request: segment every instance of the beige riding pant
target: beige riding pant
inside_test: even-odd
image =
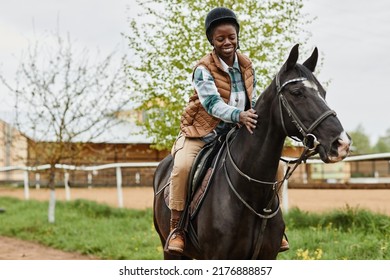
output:
[[[180,211],[184,210],[186,200],[188,179],[191,168],[195,158],[201,149],[206,143],[198,138],[187,138],[183,135],[179,135],[174,144],[172,148],[171,153],[174,159],[174,162],[171,175],[169,206],[170,209]]]

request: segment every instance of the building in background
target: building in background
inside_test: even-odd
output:
[[[130,110],[121,112],[117,116],[121,122],[106,131],[92,142],[78,143],[68,143],[70,147],[82,147],[78,155],[73,158],[60,162],[64,164],[82,166],[93,166],[113,163],[136,162],[159,162],[170,152],[166,151],[159,151],[151,148],[152,141],[141,132],[140,127],[136,125],[136,121],[142,121],[142,113]],[[37,141],[24,135],[6,121],[0,120],[0,168],[15,166],[33,166],[47,164],[39,159],[39,149],[50,149],[52,146],[58,144],[48,141]],[[115,185],[115,169],[106,169],[88,173],[84,171],[69,171],[69,179],[71,186],[84,186],[88,185],[99,186]],[[124,186],[135,186],[152,185],[152,176],[155,168],[145,167],[143,168],[126,168],[122,170],[122,180]],[[6,171],[0,172],[0,183],[23,184],[24,171],[21,170],[17,171]],[[48,180],[45,170],[29,172],[29,179],[30,185],[40,184],[43,188]],[[58,185],[63,185],[64,173],[68,171],[59,169],[56,175],[56,181]]]
[[[29,139],[15,128],[7,122],[0,119],[0,168],[3,167],[3,168],[11,166],[26,166],[28,159],[28,143]],[[0,172],[0,181],[5,182],[10,182],[23,180],[23,173],[18,171],[9,171],[5,172]]]

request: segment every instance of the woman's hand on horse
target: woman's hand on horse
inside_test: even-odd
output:
[[[252,134],[253,134],[253,129],[257,128],[256,127],[258,115],[257,115],[255,110],[251,109],[249,109],[249,110],[241,112],[239,116],[240,118],[240,123],[246,126],[247,130]]]

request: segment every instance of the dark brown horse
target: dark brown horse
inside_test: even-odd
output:
[[[297,63],[299,53],[297,44],[292,49],[287,60],[266,90],[262,93],[255,106],[259,119],[257,127],[251,135],[244,126],[233,135],[227,135],[231,140],[215,166],[213,177],[200,209],[189,221],[191,230],[197,238],[197,243],[187,237],[184,255],[179,257],[164,253],[164,259],[252,259],[276,259],[279,250],[285,227],[276,193],[279,182],[274,182],[284,142],[287,136],[299,138],[307,147],[307,151],[311,154],[318,153],[325,163],[340,161],[348,155],[351,140],[344,130],[334,111],[330,110],[325,100],[325,91],[313,74],[318,58],[317,48],[302,65]],[[164,247],[169,231],[170,211],[165,203],[163,187],[167,187],[172,167],[172,157],[168,156],[159,165],[155,173],[154,184],[155,197],[154,204],[154,224]]]

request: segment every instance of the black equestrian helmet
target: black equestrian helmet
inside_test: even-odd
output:
[[[205,27],[207,39],[209,40],[210,44],[212,44],[212,31],[215,26],[220,23],[225,22],[233,23],[236,27],[237,35],[238,37],[239,31],[239,27],[240,27],[236,16],[234,12],[231,10],[227,8],[221,7],[217,7],[210,11],[207,15],[205,21]]]

